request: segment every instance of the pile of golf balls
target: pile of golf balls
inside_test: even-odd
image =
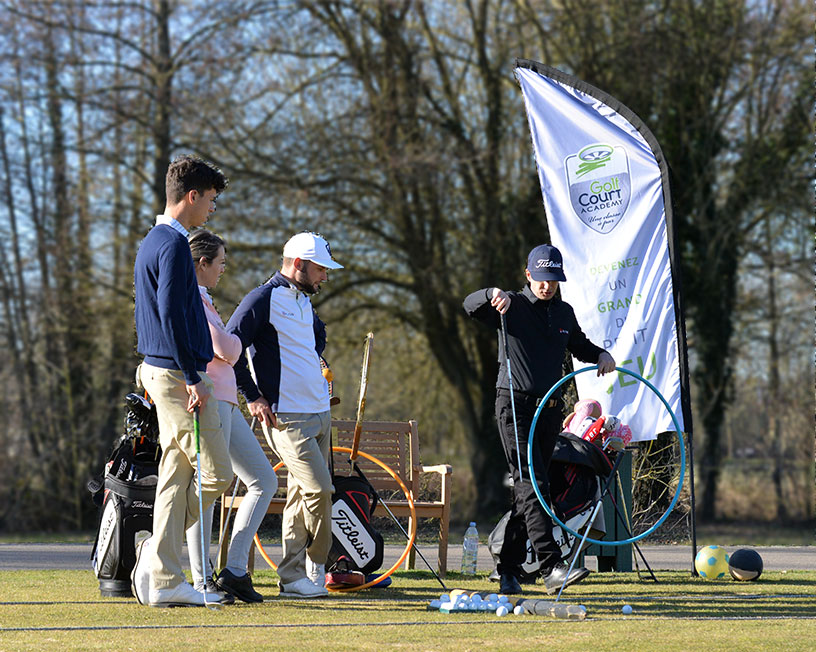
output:
[[[483,597],[477,593],[470,595],[464,592],[454,592],[450,594],[441,594],[439,598],[430,602],[428,609],[438,609],[444,613],[465,612],[491,612],[500,617],[505,616],[513,610],[513,605],[506,595],[489,594]]]

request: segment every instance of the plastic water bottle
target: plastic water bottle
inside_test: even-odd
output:
[[[461,570],[462,574],[474,575],[477,567],[477,558],[479,541],[478,537],[478,533],[475,522],[471,522],[464,535],[463,544]]]

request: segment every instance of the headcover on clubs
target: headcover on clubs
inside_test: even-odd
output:
[[[344,588],[361,585],[365,583],[365,576],[361,571],[352,570],[349,559],[342,555],[326,574],[326,588],[333,589]]]
[[[601,445],[618,452],[631,442],[632,432],[628,425],[623,424],[618,417],[609,415],[602,417],[600,404],[592,399],[584,399],[575,403],[574,410],[564,421],[563,425],[564,429],[588,441]]]
[[[129,393],[125,396],[125,400],[128,411],[125,420],[125,432],[128,437],[145,437],[158,442],[158,418],[155,405],[151,403],[143,397],[135,393]]]

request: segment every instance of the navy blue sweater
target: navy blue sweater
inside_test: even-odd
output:
[[[287,393],[298,395],[299,391],[295,386],[305,381],[304,374],[313,370],[293,366],[291,356],[286,357],[287,368],[282,368],[282,354],[280,337],[286,335],[290,346],[298,346],[292,340],[292,332],[279,332],[278,328],[289,328],[297,314],[306,323],[310,323],[313,331],[314,349],[318,356],[323,354],[326,344],[326,327],[308,301],[303,304],[309,307],[310,314],[303,315],[297,306],[305,295],[294,291],[290,282],[278,271],[271,279],[247,294],[233,313],[226,327],[229,332],[238,336],[244,348],[249,350],[255,374],[254,380],[248,366],[246,357],[242,355],[234,366],[238,389],[250,403],[263,396],[270,405],[273,412],[278,412],[282,383],[291,383]],[[315,372],[322,383],[323,379],[317,359],[315,359]],[[283,411],[301,411],[288,404]],[[275,306],[273,319],[271,305]]]
[[[143,355],[146,363],[157,367],[182,371],[187,385],[197,384],[201,379],[198,372],[204,371],[213,357],[212,342],[197,282],[189,245],[183,235],[169,226],[160,224],[153,227],[141,243],[134,266],[135,320],[138,339],[137,350]]]
[[[506,315],[508,342],[511,360],[514,390],[541,398],[562,376],[562,364],[566,350],[583,362],[596,363],[603,350],[588,339],[578,324],[572,307],[558,297],[545,301],[535,296],[527,284],[521,292],[507,291],[511,303]],[[492,328],[501,329],[500,315],[490,303],[494,288],[485,288],[468,295],[464,302],[465,312],[471,317]],[[509,382],[503,344],[499,331],[499,358],[500,366],[497,382],[497,389],[509,389]]]

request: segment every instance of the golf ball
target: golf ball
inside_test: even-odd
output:
[[[507,608],[507,607],[503,604],[497,608],[496,613],[497,617],[502,617],[506,616],[509,612]]]
[[[622,613],[625,615],[629,615],[631,614],[633,610],[631,605],[625,604],[622,608]]]

